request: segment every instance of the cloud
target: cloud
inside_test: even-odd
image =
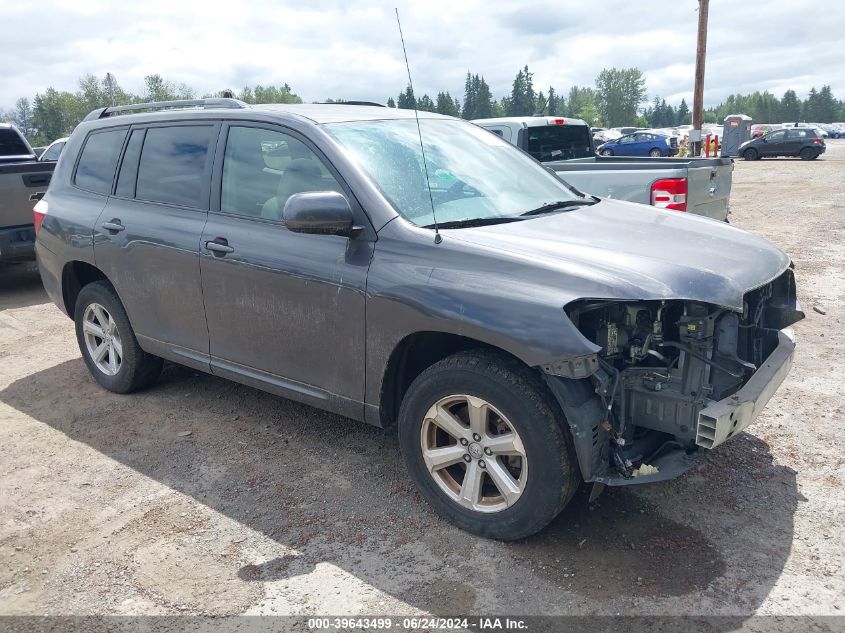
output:
[[[75,91],[80,75],[113,73],[125,90],[141,92],[144,75],[156,73],[194,87],[198,94],[247,85],[287,83],[307,101],[343,97],[384,102],[408,83],[392,3],[315,0],[307,4],[246,0],[223,8],[205,0],[153,0],[115,4],[98,0],[47,0],[37,3],[20,3],[4,8],[3,80],[0,84],[0,109],[9,109],[19,96],[31,97],[49,87]],[[598,3],[459,0],[399,1],[410,62],[418,94],[448,90],[460,99],[467,70],[484,75],[497,98],[508,93],[517,70],[528,63],[538,89],[566,92],[572,85],[591,86],[602,67],[638,66],[645,74],[650,97],[658,95],[676,103],[685,97],[691,103],[697,15],[697,1],[613,0]],[[705,97],[707,104],[716,104],[732,93],[769,89],[779,96],[789,87],[804,95],[811,86],[831,85],[836,96],[845,97],[845,66],[841,62],[839,38],[845,29],[845,12],[831,10],[827,0],[806,0],[798,10],[791,0],[770,0],[762,10],[758,4],[715,0],[711,2]]]

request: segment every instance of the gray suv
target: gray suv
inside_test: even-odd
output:
[[[502,138],[467,122],[432,114],[379,107],[336,104],[248,106],[232,99],[113,107],[92,112],[71,135],[45,198],[36,206],[37,252],[43,283],[53,301],[75,321],[79,347],[91,375],[104,388],[124,394],[154,383],[166,359],[374,425],[396,428],[408,470],[428,502],[457,525],[483,536],[518,539],[538,531],[561,511],[582,481],[601,487],[671,479],[752,422],[789,371],[794,346],[787,327],[801,318],[789,258],[763,239],[720,222],[650,207],[582,195]]]

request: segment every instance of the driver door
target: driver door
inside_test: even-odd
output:
[[[365,340],[365,283],[374,243],[364,235],[357,238],[296,233],[287,230],[281,213],[288,197],[300,192],[334,190],[345,194],[356,212],[356,222],[367,221],[351,194],[315,148],[296,133],[277,126],[244,123],[228,126],[221,136],[212,190],[215,196],[200,246],[200,268],[210,344],[211,366],[213,373],[353,417],[363,416]]]
[[[779,130],[764,136],[764,141],[761,145],[761,153],[765,156],[774,156],[786,153],[786,130]]]

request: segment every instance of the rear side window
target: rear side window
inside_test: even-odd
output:
[[[527,139],[526,151],[539,161],[548,161],[589,157],[593,155],[590,142],[591,138],[588,126],[576,125],[552,125],[554,126],[531,127],[526,129]]]
[[[93,133],[88,138],[82,151],[77,168],[74,182],[79,187],[93,192],[107,195],[110,193],[118,159],[127,130],[119,129]]]
[[[205,206],[204,193],[204,177],[211,142],[214,130],[214,126],[175,126],[171,127],[148,128],[139,161],[135,198],[142,200],[198,208]]]
[[[7,128],[5,129],[0,129],[0,156],[5,156],[28,155],[32,153],[30,151],[17,133],[11,129]]]

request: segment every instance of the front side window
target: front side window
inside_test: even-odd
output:
[[[127,132],[126,128],[92,133],[88,138],[82,151],[77,168],[74,182],[80,188],[97,193],[108,195],[110,193],[119,155]]]
[[[618,141],[621,144],[626,144],[635,142],[635,136],[631,135],[627,136],[625,136],[620,138]]]
[[[281,221],[284,207],[289,197],[296,193],[315,191],[333,191],[342,192],[342,188],[319,157],[305,144],[293,136],[276,131],[259,128],[234,126],[229,129],[224,157],[221,191],[221,212]]]
[[[785,140],[785,131],[779,131],[771,133],[766,137],[768,141],[772,141],[779,142]]]
[[[419,121],[424,145],[428,176],[427,183],[416,123],[412,118],[327,124],[325,128],[345,149],[350,158],[359,163],[401,216],[420,226],[429,226],[434,223],[433,205],[438,222],[481,220],[518,216],[527,211],[555,202],[575,200],[576,196],[564,183],[518,149],[495,135],[470,123],[454,120],[423,119]]]
[[[209,151],[215,128],[211,126],[172,126],[147,129],[139,163],[135,198],[142,200],[203,209],[206,203],[204,199],[204,178]]]

